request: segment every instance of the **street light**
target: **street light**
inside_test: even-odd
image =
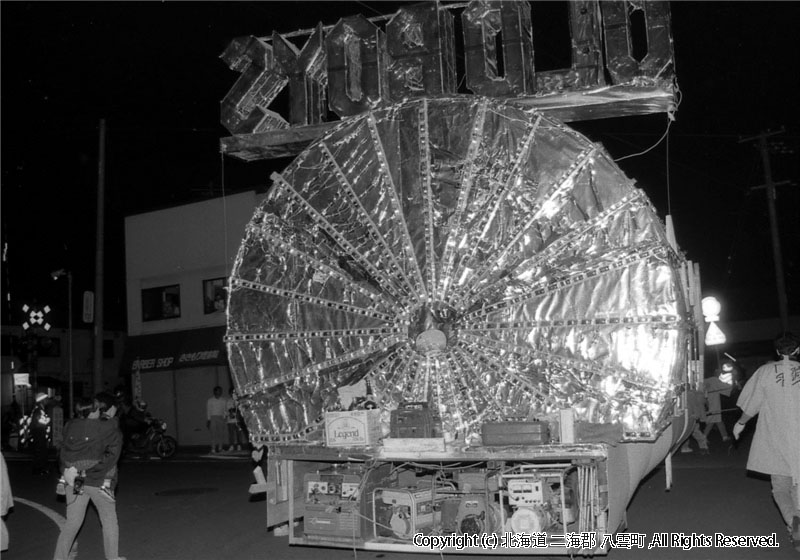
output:
[[[717,324],[721,310],[721,304],[715,297],[704,297],[701,302],[702,312],[706,321],[709,325],[705,337],[705,344],[711,346],[720,345],[726,343],[726,337]]]
[[[74,397],[73,374],[73,337],[72,314],[72,273],[62,268],[51,273],[52,280],[57,280],[61,277],[66,276],[68,281],[68,364],[69,402],[68,417],[71,418],[74,410]]]

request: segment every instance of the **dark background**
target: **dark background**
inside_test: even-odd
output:
[[[247,189],[269,187],[269,173],[287,166],[290,159],[245,164],[219,155],[219,138],[230,135],[219,123],[219,103],[238,77],[218,58],[234,36],[262,35],[333,24],[341,17],[360,13],[368,17],[396,12],[398,2],[57,2],[3,2],[0,6],[2,21],[2,160],[3,324],[17,324],[22,303],[50,304],[54,326],[66,326],[66,287],[50,279],[50,272],[64,266],[74,272],[76,327],[80,324],[80,293],[93,289],[99,119],[107,119],[106,202],[106,328],[125,329],[124,216]],[[644,155],[621,160],[618,165],[645,190],[662,216],[672,213],[678,240],[687,257],[701,264],[704,295],[716,294],[723,302],[723,321],[778,316],[778,310],[765,191],[750,188],[764,183],[760,152],[739,139],[783,127],[786,132],[773,138],[795,153],[772,155],[773,178],[794,183],[778,187],[778,211],[790,314],[800,314],[800,236],[798,172],[800,62],[800,2],[672,2],[672,30],[681,103],[667,140],[653,147],[667,128],[665,114],[572,123],[575,128],[602,144],[616,159],[654,147]],[[561,68],[569,48],[564,3],[532,3],[538,70]]]

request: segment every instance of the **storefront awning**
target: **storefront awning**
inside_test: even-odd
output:
[[[133,373],[137,371],[146,372],[213,365],[227,365],[227,353],[223,338],[225,334],[225,327],[221,326],[182,331],[128,337],[121,368],[123,374]]]

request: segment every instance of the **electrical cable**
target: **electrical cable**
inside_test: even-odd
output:
[[[742,225],[747,215],[746,209],[751,203],[749,195],[753,192],[750,188],[742,199],[741,205],[738,211],[734,214],[736,217],[736,224],[734,228],[730,246],[726,259],[726,267],[723,285],[723,289],[727,289],[733,272],[733,261],[741,240],[741,235],[748,230]],[[754,161],[751,168],[750,176],[754,175],[757,165]]]
[[[371,11],[379,16],[384,16],[386,15],[382,13],[377,10],[371,6],[370,6],[364,2],[360,1],[356,1],[356,5],[357,4]]]
[[[226,195],[225,172],[225,163],[224,154],[220,153],[222,199],[223,205],[223,230],[224,246],[223,250],[225,266],[227,272],[228,260],[228,229]]]
[[[614,159],[615,163],[629,158],[643,155],[651,151],[659,145],[667,136],[671,127],[672,121],[670,120],[667,124],[667,128],[658,141],[650,147],[638,153],[631,154]]]
[[[617,162],[633,157],[643,155],[651,151],[658,146],[661,142],[667,138],[672,124],[675,120],[675,115],[682,101],[682,94],[676,82],[674,85],[675,91],[675,101],[667,110],[667,128],[657,142],[650,147],[641,152],[627,155],[613,160]],[[667,158],[668,156],[668,150],[667,152]]]
[[[671,203],[671,187],[670,182],[669,149],[669,143],[670,137],[668,133],[665,144],[665,162],[666,180],[667,202],[667,214],[670,215],[672,214]],[[669,133],[669,126],[666,132]]]

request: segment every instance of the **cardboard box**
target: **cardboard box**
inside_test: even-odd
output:
[[[380,421],[381,410],[374,409],[372,410],[361,410],[325,413],[325,423],[326,443],[328,447],[362,447],[376,445],[382,437]]]
[[[549,426],[547,423],[534,421],[532,422],[491,422],[482,424],[482,441],[484,446],[532,445],[541,445],[549,443]]]

